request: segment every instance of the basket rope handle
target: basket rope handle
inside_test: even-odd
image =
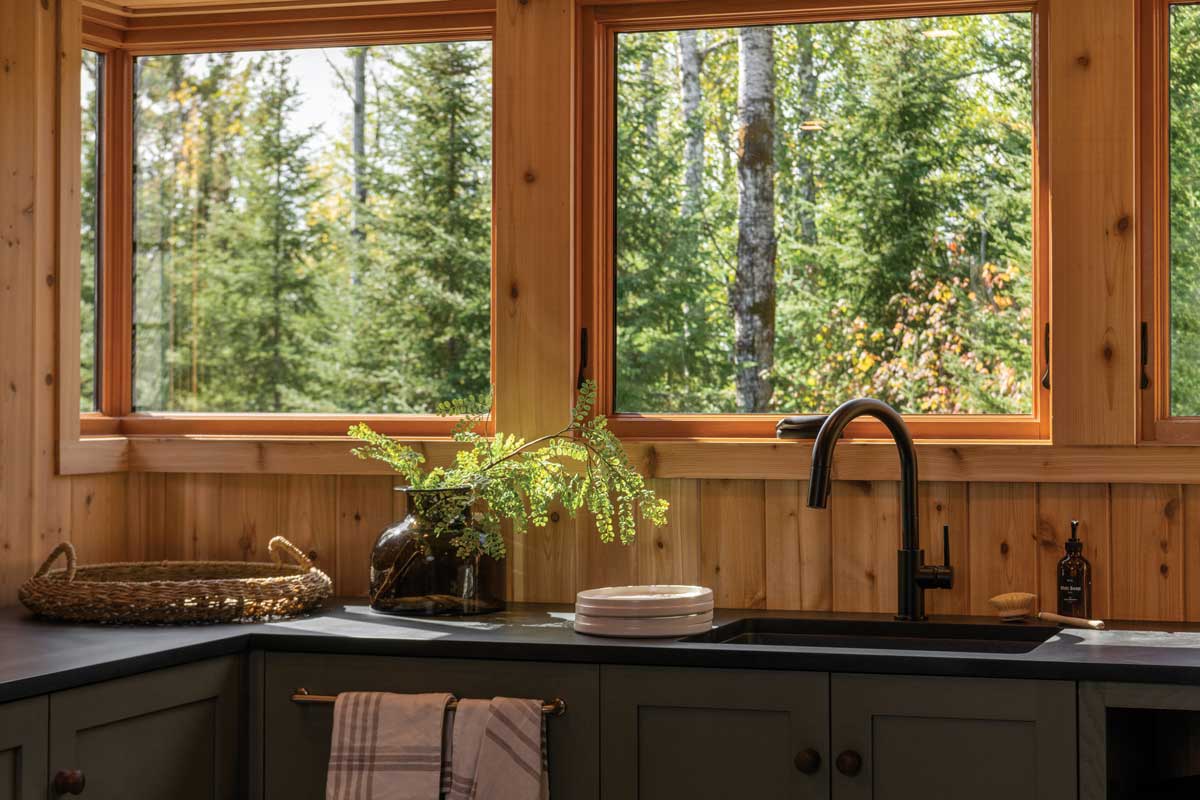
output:
[[[38,569],[33,577],[38,578],[43,577],[49,570],[51,566],[61,554],[65,554],[67,563],[66,568],[66,578],[68,582],[74,579],[76,572],[77,558],[75,549],[70,542],[64,541],[56,546]]]
[[[283,536],[277,535],[268,542],[268,549],[276,566],[282,566],[280,549],[292,556],[296,563],[305,569],[312,569],[314,565],[311,559],[295,545]]]

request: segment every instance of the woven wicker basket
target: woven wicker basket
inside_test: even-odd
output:
[[[75,550],[68,541],[58,545],[35,574],[19,590],[20,601],[37,615],[60,620],[120,624],[166,624],[253,621],[297,615],[311,610],[332,593],[331,579],[315,566],[305,554],[282,536],[272,538],[267,546],[274,563],[195,561],[116,563],[77,567]],[[66,568],[50,570],[50,566],[64,553],[67,561]],[[283,564],[279,551],[287,552],[297,564]]]

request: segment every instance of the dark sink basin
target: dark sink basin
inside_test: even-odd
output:
[[[911,622],[882,620],[806,619],[774,618],[744,618],[715,628],[707,633],[688,637],[684,641],[739,645],[943,651],[991,653],[1027,653],[1059,632],[1057,627],[1031,623],[968,623],[939,621]]]

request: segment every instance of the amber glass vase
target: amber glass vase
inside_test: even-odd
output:
[[[376,611],[409,616],[459,615],[490,613],[504,609],[505,571],[503,563],[483,553],[460,557],[449,540],[463,531],[473,529],[468,490],[460,488],[438,489],[418,489],[403,487],[396,490],[406,494],[408,515],[381,532],[372,552],[370,574],[370,607]],[[434,536],[435,520],[451,520],[452,533]]]

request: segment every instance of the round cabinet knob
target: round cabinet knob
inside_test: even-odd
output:
[[[59,795],[71,794],[78,795],[82,793],[85,787],[86,780],[82,770],[75,769],[71,770],[58,770],[54,776],[52,784],[54,791]]]
[[[862,757],[858,752],[851,750],[842,751],[837,757],[836,762],[836,767],[841,774],[851,777],[858,775],[862,767]]]
[[[815,774],[819,771],[822,759],[819,753],[815,750],[811,748],[807,748],[796,754],[794,761],[796,768],[801,772],[807,775],[811,775]]]

